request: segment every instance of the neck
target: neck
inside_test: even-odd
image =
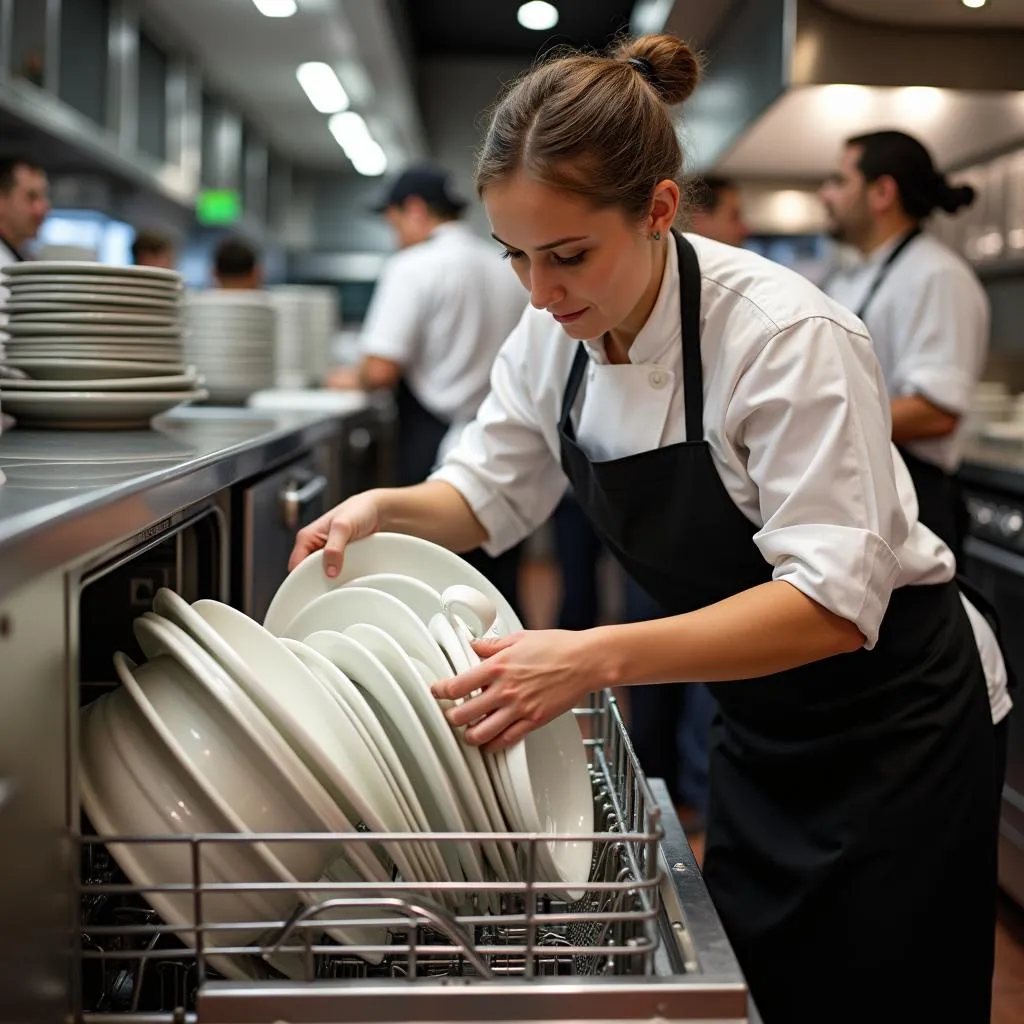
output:
[[[917,227],[917,222],[901,213],[873,224],[870,234],[863,244],[857,246],[864,255],[868,256],[896,238],[904,236]]]
[[[23,245],[29,239],[20,235],[17,233],[8,229],[3,223],[0,223],[0,240],[2,240],[9,246],[20,252]]]
[[[607,358],[613,363],[627,363],[629,349],[651,314],[659,294],[667,260],[667,246],[672,241],[670,236],[655,246],[649,280],[639,301],[625,320],[606,334],[605,346]]]

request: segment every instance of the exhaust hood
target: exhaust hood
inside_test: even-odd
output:
[[[831,170],[844,140],[854,133],[895,127],[913,133],[929,146],[941,168],[954,169],[1007,148],[1024,136],[1024,23],[998,28],[934,27],[863,20],[846,12],[856,4],[831,0],[739,0],[710,49],[706,78],[684,110],[681,131],[695,170],[710,170],[748,180],[817,181]]]

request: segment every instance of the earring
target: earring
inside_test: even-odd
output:
[[[660,231],[654,231],[651,236],[653,241],[660,241],[661,235]]]

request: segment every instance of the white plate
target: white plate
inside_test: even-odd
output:
[[[492,820],[485,806],[487,802],[481,791],[481,784],[486,786],[493,802],[493,790],[479,751],[462,743],[446,719],[440,703],[434,698],[429,689],[429,684],[451,676],[451,672],[424,681],[413,663],[394,639],[378,627],[364,623],[357,623],[344,630],[344,634],[361,644],[378,658],[405,693],[427,731],[442,768],[452,780],[464,819],[469,822],[471,830],[483,832],[500,831],[501,825]],[[508,880],[507,869],[497,845],[492,841],[481,841],[481,847],[498,877]],[[472,770],[471,762],[478,765],[479,771]]]
[[[469,830],[451,781],[438,763],[429,735],[402,689],[377,658],[351,638],[334,631],[319,631],[305,638],[304,642],[336,665],[362,691],[402,761],[432,832],[463,832]],[[482,878],[482,866],[474,848],[469,843],[445,842],[441,848],[449,877],[457,882],[465,879],[468,868],[475,881]]]
[[[426,832],[430,830],[429,823],[402,762],[381,723],[358,687],[331,661],[304,643],[287,638],[281,641],[306,663],[309,668],[323,680],[339,703],[348,709],[353,719],[364,732],[372,752],[378,755],[382,773],[392,787],[409,825],[408,832]],[[437,881],[450,880],[439,850],[435,843],[424,843],[417,846],[425,865]]]
[[[109,391],[165,391],[179,389],[186,390],[195,388],[199,381],[195,373],[147,376],[66,380],[52,379],[0,380],[0,389],[3,393],[18,392]]]
[[[33,277],[4,278],[4,284],[12,295],[41,295],[45,293],[59,293],[92,294],[97,292],[114,295],[142,297],[151,297],[181,301],[184,296],[184,289],[178,284],[111,276],[100,279],[72,275],[40,274]],[[4,271],[0,270],[0,279]]]
[[[47,326],[58,325],[64,330],[77,329],[77,325],[137,325],[146,327],[177,328],[178,316],[172,312],[161,314],[118,310],[108,311],[78,311],[56,304],[56,308],[32,311],[11,306],[7,307],[9,319],[5,329],[14,334],[18,333],[19,328],[40,325]]]
[[[173,326],[149,325],[137,322],[125,324],[106,321],[98,323],[61,321],[60,320],[34,320],[27,322],[9,322],[2,328],[14,339],[29,338],[81,336],[89,335],[100,336],[115,336],[138,338],[143,335],[153,338],[157,337],[177,339],[181,337],[182,329],[177,323]],[[164,318],[152,318],[161,322]]]
[[[108,301],[73,302],[63,301],[51,301],[39,298],[9,299],[3,310],[16,321],[38,319],[43,317],[67,320],[66,314],[74,314],[79,318],[84,314],[91,314],[97,318],[111,316],[116,316],[145,317],[159,317],[161,321],[178,321],[177,307],[172,303],[149,303],[143,306],[127,306]]]
[[[432,587],[413,577],[396,573],[375,573],[353,579],[343,586],[348,587],[363,587],[382,591],[395,597],[408,607],[428,627],[433,616],[442,613],[441,594]]]
[[[1,390],[3,410],[23,423],[72,425],[88,423],[94,430],[105,424],[121,428],[128,424],[145,425],[155,416],[181,404],[204,400],[209,396],[205,390],[154,392],[95,392],[91,391],[38,393],[20,392]]]
[[[181,285],[182,279],[180,274],[170,269],[138,266],[114,266],[88,261],[39,260],[23,262],[5,266],[2,271],[3,275],[14,279],[23,278],[33,278],[54,274],[79,276],[84,275],[97,278],[126,277],[135,280],[159,281],[177,285]]]
[[[34,311],[28,307],[43,306],[42,311],[54,310],[97,309],[126,312],[126,310],[137,309],[143,312],[150,310],[169,310],[177,316],[181,307],[180,299],[176,293],[168,293],[166,297],[154,295],[123,295],[114,290],[106,291],[68,291],[45,287],[26,290],[22,288],[12,292],[6,306],[6,310]]]
[[[179,350],[159,348],[145,349],[125,348],[121,349],[104,346],[67,349],[56,346],[48,346],[30,352],[19,349],[7,357],[10,365],[20,367],[25,361],[46,360],[62,360],[69,363],[82,360],[91,362],[121,361],[159,363],[161,370],[180,367],[184,361],[182,354]]]
[[[226,642],[249,671],[241,672],[235,664],[226,667],[292,747],[358,830],[385,833],[390,829],[385,819],[396,820],[398,808],[376,769],[375,761],[347,714],[296,655],[249,617],[221,602],[200,599],[191,608]],[[367,881],[388,882],[391,877],[390,865],[381,863],[373,846],[356,845],[345,855],[366,872]],[[384,847],[405,877],[415,878],[416,873],[402,846],[382,841]]]
[[[998,421],[985,424],[980,430],[981,436],[997,440],[1018,441],[1024,440],[1024,422],[1015,420]]]
[[[99,377],[120,379],[155,376],[176,376],[189,372],[194,372],[194,368],[181,364],[169,366],[161,362],[128,360],[103,360],[26,358],[15,361],[9,360],[10,364],[23,370],[33,379],[56,381],[81,381]]]
[[[437,680],[452,674],[443,654],[427,629],[411,610],[390,594],[366,588],[346,587],[322,595],[301,610],[282,635],[302,640],[311,633],[322,630],[344,631],[348,626],[358,623],[369,623],[379,627],[392,637],[407,654],[420,660],[430,667]]]
[[[118,688],[85,708],[81,716],[79,789],[89,819],[101,835],[176,835],[226,833],[236,831],[229,817],[219,812],[217,799],[180,763],[129,696],[127,687]],[[108,850],[134,885],[192,884],[191,852],[185,844],[108,844]],[[216,924],[276,919],[289,913],[295,902],[285,894],[240,893],[208,895],[204,900],[204,922]],[[253,847],[236,845],[205,846],[201,867],[206,882],[271,882],[279,880]],[[146,892],[146,900],[187,945],[193,945],[194,905],[191,893]],[[255,963],[247,957],[209,955],[208,963],[228,979],[247,980],[258,977]],[[242,931],[205,933],[207,947],[250,944],[259,937],[260,929]]]
[[[207,756],[224,757],[224,752],[240,744],[255,746],[270,768],[261,762],[265,782],[253,771],[240,781],[226,770],[227,778],[235,783],[233,808],[243,822],[243,831],[287,833],[352,832],[350,822],[272,725],[213,654],[187,630],[157,613],[146,613],[134,622],[135,635],[148,657],[171,656],[195,682],[200,683],[220,707],[229,735],[206,749]],[[321,880],[328,865],[338,865],[342,850],[335,843],[273,843],[267,848],[290,883]],[[326,929],[339,943],[380,946],[387,940],[386,929],[338,925]],[[351,892],[317,891],[298,895],[312,906],[335,895],[352,896]],[[329,910],[332,920],[366,918],[366,911]],[[335,871],[334,881],[364,882],[363,875],[350,866],[346,877]],[[164,588],[164,600],[153,603],[176,612],[185,601],[167,602]],[[379,963],[384,954],[361,954],[370,963]],[[177,717],[181,709],[171,706],[167,713]],[[193,614],[187,617],[193,624],[198,617]]]
[[[491,582],[459,556],[436,544],[406,535],[387,533],[379,533],[347,546],[343,567],[338,576],[330,580],[323,572],[322,551],[314,552],[289,574],[278,589],[267,611],[264,624],[272,633],[279,633],[307,605],[321,595],[332,591],[358,577],[378,573],[397,573],[415,577],[441,593],[450,585],[463,584],[473,587],[492,599],[498,611],[499,619],[492,631],[495,635],[505,635],[523,628],[508,602]]]

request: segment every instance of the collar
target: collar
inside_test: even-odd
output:
[[[630,364],[634,365],[660,362],[670,350],[681,345],[678,250],[671,236],[668,241],[666,262],[658,295],[654,307],[630,348],[628,353]],[[595,363],[604,364],[608,362],[603,338],[583,341],[589,356]]]
[[[11,253],[14,258],[15,262],[22,262],[26,259],[21,253],[18,248],[11,243],[0,233],[0,245],[6,248]]]
[[[907,236],[908,232],[900,231],[879,246],[868,255],[863,257],[858,265],[860,269],[879,268],[889,257],[895,249]]]

